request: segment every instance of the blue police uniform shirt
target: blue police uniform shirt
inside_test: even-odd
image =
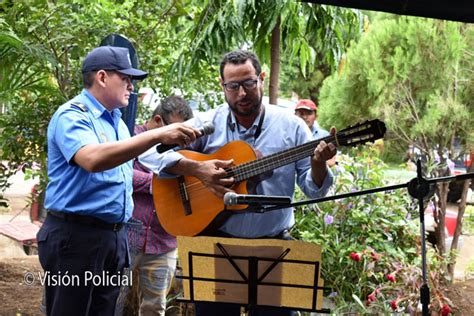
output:
[[[126,222],[131,216],[133,208],[132,191],[133,167],[131,161],[114,168],[100,172],[89,172],[74,163],[73,158],[79,149],[88,144],[97,144],[116,141],[130,138],[129,130],[121,119],[121,113],[119,109],[114,109],[111,113],[93,97],[85,88],[81,94],[59,107],[49,123],[47,136],[48,144],[48,172],[49,182],[46,189],[45,208],[65,212],[94,216],[107,222],[114,223]],[[83,111],[71,103],[80,103],[86,106],[87,111]]]
[[[254,125],[247,129],[236,123],[235,117],[231,113],[229,122],[229,105],[225,104],[205,113],[198,113],[192,125],[199,127],[204,122],[212,122],[215,128],[214,134],[201,137],[191,144],[190,149],[205,153],[213,153],[230,141],[239,140],[245,141],[264,156],[279,152],[303,144],[312,140],[310,132],[303,120],[283,110],[271,105],[266,105],[261,133],[257,139],[254,137],[261,115],[255,119]],[[284,196],[294,196],[295,181],[306,195],[312,198],[321,197],[325,195],[333,182],[333,176],[330,169],[321,187],[317,186],[312,180],[310,158],[308,157],[259,176],[255,186],[248,187],[250,194]],[[267,236],[274,236],[294,225],[294,216],[292,207],[263,213],[243,213],[234,214],[218,229],[235,237],[252,238]],[[169,151],[159,156],[154,148],[149,150],[140,156],[140,162],[159,175],[165,177],[172,176],[163,172],[164,169],[175,165],[183,157],[177,152]]]

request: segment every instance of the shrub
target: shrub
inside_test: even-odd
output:
[[[422,284],[418,210],[416,201],[412,200],[406,190],[398,190],[390,192],[384,192],[321,203],[316,205],[301,207],[296,210],[296,223],[293,235],[302,240],[316,243],[323,246],[322,261],[322,275],[326,286],[333,289],[329,296],[335,304],[335,312],[355,312],[374,313],[400,311],[410,312],[418,309],[419,299],[419,290]],[[375,150],[368,148],[351,151],[350,155],[339,155],[336,170],[336,180],[334,194],[345,193],[384,186],[383,175],[384,163],[376,157]],[[440,288],[443,280],[440,267],[443,262],[436,255],[433,249],[428,254],[429,285],[432,293],[432,310],[439,310],[452,303],[441,294]]]

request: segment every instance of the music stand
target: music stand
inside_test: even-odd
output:
[[[324,313],[331,313],[328,309],[322,308],[323,294],[323,281],[320,276],[321,246],[299,241],[293,241],[270,239],[250,239],[203,237],[190,237],[178,236],[178,249],[184,274],[178,277],[183,279],[184,296],[178,300],[184,302],[217,302],[234,304],[245,307],[251,316],[256,307],[277,307],[282,309]]]

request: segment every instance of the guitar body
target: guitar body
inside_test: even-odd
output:
[[[174,236],[194,236],[205,230],[224,209],[224,204],[223,199],[216,196],[207,189],[201,181],[194,177],[189,176],[185,176],[178,178],[167,179],[159,178],[154,174],[152,189],[154,204],[160,222],[163,228],[170,234]],[[184,157],[198,161],[203,161],[216,159],[223,160],[234,159],[234,165],[239,165],[246,162],[256,160],[256,155],[252,147],[245,142],[241,141],[233,141],[221,147],[218,151],[211,154],[202,154],[197,152],[186,150],[179,151]],[[237,194],[247,194],[246,180],[235,184],[232,188]],[[188,198],[191,213],[186,215],[185,205],[183,202],[183,197]],[[227,206],[228,210],[235,210],[246,209],[246,205]],[[186,192],[182,192],[184,187]]]

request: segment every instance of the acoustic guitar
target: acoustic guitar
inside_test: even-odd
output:
[[[212,154],[202,154],[194,151],[184,150],[179,151],[184,157],[198,161],[203,161],[215,159],[224,160],[234,159],[234,166],[225,170],[228,176],[235,178],[235,183],[232,188],[237,194],[248,194],[246,185],[248,179],[307,157],[311,156],[321,139],[327,143],[331,142],[338,146],[353,146],[376,140],[383,137],[386,131],[385,124],[378,119],[354,125],[340,131],[335,135],[316,140],[276,153],[258,159],[252,147],[243,141],[231,141]],[[194,236],[204,231],[224,209],[223,199],[219,198],[209,191],[199,179],[189,176],[182,176],[170,179],[159,178],[155,175],[153,179],[153,199],[159,220],[164,229],[173,236]],[[246,209],[248,205],[235,205],[225,209],[235,211]]]

